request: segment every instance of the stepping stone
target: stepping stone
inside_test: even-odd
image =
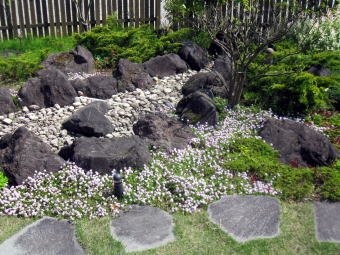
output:
[[[222,230],[229,234],[238,242],[243,242],[260,238],[271,238],[277,236],[279,233],[279,221],[280,215],[279,200],[275,198],[266,196],[226,196],[220,200],[209,205],[208,209],[209,219],[214,223],[220,226]]]
[[[112,220],[111,225],[111,230],[113,238],[119,240],[126,246],[125,250],[126,252],[141,251],[159,247],[175,240],[173,232],[173,220],[171,215],[159,208],[147,206],[131,206],[128,212],[126,212],[117,218]]]
[[[316,231],[316,236],[317,240],[321,241],[334,242],[340,242],[340,202],[333,203],[323,202],[314,202]]]
[[[65,220],[59,220],[49,217],[45,217],[40,220],[29,225],[8,239],[0,245],[0,254],[13,255],[64,255],[81,255],[85,254],[76,239],[74,227]]]

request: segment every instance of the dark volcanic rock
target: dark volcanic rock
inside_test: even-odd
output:
[[[337,151],[327,138],[306,125],[290,120],[285,119],[281,120],[273,119],[267,119],[259,134],[267,143],[272,144],[274,148],[280,152],[280,158],[283,163],[297,165],[303,167],[312,166],[310,167],[321,166],[325,166],[329,165],[331,161],[335,160],[337,156]]]
[[[33,176],[35,171],[39,172],[45,169],[49,172],[57,172],[64,163],[64,160],[56,154],[52,153],[51,148],[31,132],[23,127],[21,127],[16,130],[12,136],[6,136],[0,140],[1,147],[0,150],[0,165],[3,167],[5,175],[9,178],[9,185],[20,185],[28,176]]]
[[[178,54],[181,58],[187,62],[191,69],[198,71],[205,67],[209,60],[207,51],[202,48],[195,43],[189,42],[180,42],[183,44],[178,53]]]
[[[316,76],[330,76],[331,74],[331,70],[322,66],[318,64],[316,65],[314,65],[307,70],[307,72],[308,72]]]
[[[68,79],[63,73],[58,70],[54,68],[47,68],[38,72],[38,78],[34,78],[30,79],[23,85],[18,94],[21,99],[24,106],[37,105],[41,107],[51,107],[58,103],[61,106],[71,105],[74,101],[74,98],[78,95]]]
[[[144,71],[143,65],[132,62],[126,59],[120,59],[118,65],[117,70],[114,74],[114,75],[118,80],[118,88],[119,92],[132,91],[133,91],[137,88],[144,89],[148,89],[154,85],[155,83],[148,73]]]
[[[231,64],[230,59],[222,55],[215,60],[213,67],[213,70],[221,74],[225,81],[228,82],[231,80],[232,76],[231,68]]]
[[[167,151],[171,151],[173,148],[180,149],[184,149],[190,143],[190,139],[196,137],[189,127],[179,121],[169,117],[162,113],[155,113],[153,114],[148,114],[141,116],[137,122],[133,125],[133,129],[134,133],[144,139],[155,148],[163,148]]]
[[[97,171],[101,174],[111,173],[112,169],[121,170],[125,167],[142,168],[151,158],[148,148],[147,143],[138,136],[131,136],[129,137],[125,137],[109,139],[105,138],[86,137],[82,137],[74,141],[71,147],[64,150],[63,155],[84,169]]]
[[[216,125],[218,121],[218,113],[213,101],[207,95],[201,92],[197,91],[181,99],[176,108],[176,112],[179,116],[182,121],[188,124],[203,124],[207,123],[209,125]]]
[[[152,77],[156,76],[160,78],[173,75],[180,73],[186,72],[188,69],[186,62],[177,55],[177,54],[172,53],[166,55],[154,57],[147,61],[143,63],[146,72],[150,74]]]
[[[108,109],[108,105],[104,102],[94,102],[82,108],[77,111],[68,119],[62,124],[63,128],[73,133],[90,137],[93,136],[97,137],[104,136],[114,131],[113,127],[110,121],[104,115]]]
[[[0,115],[6,114],[16,111],[16,107],[12,99],[12,97],[8,88],[2,87],[0,85]]]
[[[84,96],[101,99],[109,99],[114,95],[118,93],[117,86],[117,80],[113,77],[110,75],[96,75],[83,80],[78,79],[70,81],[72,85],[77,92],[79,91],[83,92]]]
[[[92,53],[85,48],[81,46],[77,46],[74,50],[52,54],[48,56],[46,60],[42,62],[42,66],[49,67],[51,66],[58,69],[62,72],[66,74],[72,72],[76,73],[77,72],[82,72],[89,73],[95,70],[94,59]]]
[[[210,72],[208,73],[199,73],[192,76],[189,79],[182,88],[182,93],[185,97],[186,96],[196,91],[199,91],[207,94],[208,96],[213,97],[226,97],[228,92],[227,89],[227,85],[224,80],[219,73],[214,72]]]

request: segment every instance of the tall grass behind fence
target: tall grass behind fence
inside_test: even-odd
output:
[[[76,4],[71,0],[0,0],[0,39],[5,40],[19,37],[36,36],[34,37],[53,36],[60,37],[70,35],[74,33],[81,32],[82,28],[78,18]],[[105,24],[108,16],[116,12],[118,19],[125,27],[130,26],[138,27],[142,24],[149,24],[156,28],[160,26],[160,4],[161,0],[93,0],[93,4],[89,6],[91,0],[83,0],[82,4],[83,15],[86,15],[85,10],[90,6],[89,11],[89,15],[90,27],[93,27]]]

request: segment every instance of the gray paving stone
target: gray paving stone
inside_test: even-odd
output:
[[[278,199],[272,197],[262,196],[226,196],[220,200],[209,205],[208,209],[209,219],[213,222],[221,227],[221,229],[233,237],[238,243],[260,238],[271,238],[277,236],[279,233],[280,209]]]
[[[125,251],[128,252],[146,250],[159,247],[175,240],[173,232],[173,220],[171,215],[159,208],[147,206],[131,206],[129,210],[111,221],[111,230],[113,238],[119,240],[126,246]]]
[[[336,242],[340,242],[340,202],[333,203],[323,202],[314,202],[315,215],[316,235],[317,240],[321,241]]]
[[[49,217],[45,217],[40,220],[29,225],[8,239],[0,245],[0,255],[81,255],[85,254],[76,239],[75,234],[74,226],[73,226],[65,220],[59,220]]]

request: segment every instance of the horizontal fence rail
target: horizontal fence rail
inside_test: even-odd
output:
[[[92,28],[96,26],[105,25],[109,16],[116,13],[118,21],[126,27],[129,26],[138,27],[142,24],[149,24],[155,28],[158,28],[160,24],[161,0],[80,0],[80,10],[74,0],[0,0],[0,39],[4,40],[30,36],[40,37],[47,36],[54,36],[61,37],[84,31],[84,27]],[[81,17],[88,17],[88,23],[86,24],[79,19],[78,11],[81,11]]]

